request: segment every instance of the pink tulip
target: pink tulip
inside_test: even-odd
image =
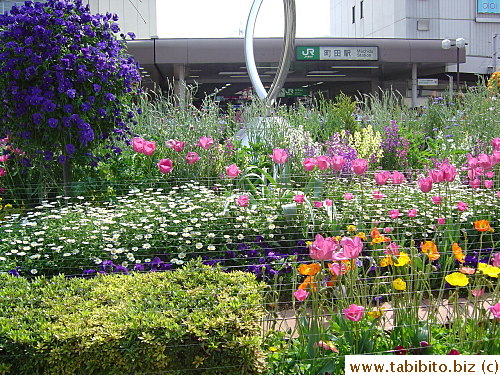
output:
[[[384,231],[386,234],[390,234],[394,229],[393,227],[386,227],[385,226]]]
[[[237,204],[242,207],[247,207],[249,204],[249,196],[247,195],[240,195],[237,199]]]
[[[479,166],[485,170],[488,170],[492,168],[493,166],[493,161],[488,154],[479,154],[477,160],[478,158],[478,162]]]
[[[500,319],[500,302],[494,305],[489,307],[489,309],[495,318]]]
[[[419,180],[418,179],[418,184],[421,191],[425,193],[426,193],[432,190],[433,180],[431,177],[427,177]]]
[[[485,173],[485,177],[489,179],[492,179],[495,175],[496,174],[492,171],[489,171]]]
[[[329,237],[325,238],[319,234],[316,234],[315,241],[311,244],[310,249],[310,258],[318,260],[333,260],[333,255],[338,249],[338,242],[333,238]]]
[[[471,180],[469,181],[469,185],[474,189],[478,189],[481,185],[481,180],[480,180],[476,178],[477,179]]]
[[[144,151],[144,143],[147,142],[143,139],[138,137],[136,137],[132,139],[132,142],[133,150],[138,153],[143,153]]]
[[[8,159],[8,155],[1,155],[0,158],[0,162],[6,162]]]
[[[497,197],[500,198],[500,192],[499,190],[496,194]]]
[[[226,167],[226,173],[229,177],[233,179],[237,177],[241,172],[241,171],[236,164],[231,164],[231,165]]]
[[[384,185],[386,184],[388,179],[391,177],[391,173],[388,171],[381,171],[383,172],[376,173],[374,174],[374,178],[377,185]]]
[[[7,172],[4,168],[0,167],[0,177],[2,177],[6,175],[7,173]]]
[[[361,320],[363,316],[364,312],[364,307],[353,304],[351,304],[348,309],[343,309],[343,313],[346,318],[352,321],[356,322]]]
[[[208,149],[211,148],[214,143],[213,139],[210,137],[202,136],[196,145],[204,149]]]
[[[283,164],[287,161],[288,155],[287,151],[283,149],[274,148],[276,149],[273,149],[273,154],[271,155],[270,156],[275,163],[278,164]]]
[[[405,178],[404,174],[398,171],[393,171],[392,176],[391,174],[391,179],[393,184],[401,184],[405,179]]]
[[[329,345],[328,343],[323,341],[319,341],[319,342],[313,344],[314,347],[318,347],[323,349],[326,350],[330,350],[336,353],[339,353],[339,350],[334,346]]]
[[[446,221],[445,218],[441,218],[443,217],[437,219],[437,224],[440,225],[444,225]]]
[[[306,158],[305,160],[304,158],[303,164],[304,170],[309,171],[313,171],[316,166],[316,158]]]
[[[318,201],[314,201],[314,203],[313,203],[316,208],[321,208],[323,206],[323,202]]]
[[[309,294],[306,290],[302,289],[297,289],[294,293],[295,298],[299,301],[303,301],[307,298]]]
[[[492,257],[492,265],[495,267],[500,267],[500,252],[496,252]]]
[[[449,163],[443,163],[440,168],[441,172],[443,173],[443,177],[444,181],[450,182],[454,181],[455,178],[457,173],[456,169],[457,168]]]
[[[384,250],[384,254],[390,255],[394,255],[396,256],[400,254],[399,248],[401,247],[392,241],[386,248],[386,250]]]
[[[194,164],[200,159],[199,155],[195,152],[188,152],[187,157],[186,155],[187,164],[189,165]]]
[[[345,193],[344,195],[344,199],[349,200],[353,199],[354,197],[355,196],[351,193]]]
[[[341,171],[346,161],[345,160],[342,156],[338,155],[337,155],[332,158],[331,157],[331,161],[332,169],[336,171]]]
[[[294,203],[295,202],[298,204],[303,204],[305,201],[305,196],[302,194],[298,194],[296,195],[295,195],[293,199],[294,199]]]
[[[328,266],[331,272],[336,276],[343,275],[346,273],[347,269],[345,263],[341,262],[332,262],[334,263],[329,263]]]
[[[325,170],[329,169],[330,165],[330,158],[326,156],[320,156],[316,158],[316,162],[319,170]]]
[[[165,174],[170,173],[173,169],[173,164],[172,160],[168,159],[161,159],[157,164],[161,173]]]
[[[500,164],[500,151],[496,150],[492,153],[491,158],[494,164]]]
[[[493,187],[494,183],[494,181],[492,180],[484,180],[484,184],[485,188],[490,189]]]
[[[484,289],[473,289],[472,291],[471,289],[471,294],[475,297],[481,297],[483,295],[484,291]]]
[[[467,204],[461,201],[460,200],[457,204],[457,209],[462,212],[467,210]]]
[[[362,250],[363,246],[361,238],[356,236],[354,239],[349,237],[343,237],[340,242],[342,249],[343,256],[348,259],[353,259],[357,258],[360,254]]]
[[[411,209],[409,210],[408,211],[408,217],[413,218],[417,216],[418,212],[416,209]]]
[[[500,138],[498,137],[491,139],[491,143],[495,151],[500,151]]]
[[[179,152],[183,151],[183,150],[185,146],[185,142],[181,142],[176,140],[170,140],[166,142],[166,144],[167,148],[172,149],[174,149],[174,151]]]
[[[399,217],[400,215],[400,211],[397,209],[392,209],[394,210],[390,210],[388,213],[391,218],[391,219],[395,219]]]
[[[353,172],[357,175],[361,175],[365,173],[367,170],[368,166],[368,162],[364,159],[362,159],[358,158],[352,162],[352,168]]]
[[[144,141],[143,154],[147,156],[151,156],[155,152],[156,146],[154,141]]]
[[[435,183],[439,183],[443,181],[444,180],[444,176],[442,171],[438,169],[434,169],[429,171],[429,176],[432,178],[432,182]]]
[[[470,169],[473,169],[477,167],[478,165],[478,159],[474,157],[471,156],[473,155],[468,154],[467,157],[468,161],[468,165]]]
[[[443,197],[441,196],[434,196],[433,195],[432,200],[435,205],[438,205],[442,203],[443,201]]]
[[[386,197],[386,195],[377,190],[377,191],[372,192],[372,197],[376,200],[380,200]]]
[[[326,206],[331,207],[333,205],[333,201],[327,198],[324,202]]]

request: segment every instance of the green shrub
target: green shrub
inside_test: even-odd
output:
[[[240,272],[229,273],[194,262],[177,271],[127,275],[100,276],[91,279],[56,277],[50,279],[41,277],[31,282],[23,278],[0,275],[0,374],[127,374],[147,372],[175,374],[259,374],[263,368],[260,347],[260,318],[263,312],[261,288],[252,275]]]

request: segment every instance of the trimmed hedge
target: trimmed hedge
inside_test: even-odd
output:
[[[260,319],[263,313],[262,284],[256,282],[251,274],[241,272],[225,273],[218,269],[192,262],[178,271],[122,275],[105,275],[90,279],[57,277],[51,278],[38,278],[30,282],[23,278],[0,275],[0,374],[86,374],[135,374],[139,373],[198,374],[257,374],[263,371],[263,356],[261,352]]]

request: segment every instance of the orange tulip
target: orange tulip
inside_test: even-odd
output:
[[[440,255],[437,248],[436,244],[432,241],[424,241],[426,242],[422,243],[421,248],[422,252],[426,254],[431,261],[433,261],[439,259]]]
[[[464,263],[465,261],[465,256],[463,252],[461,247],[456,243],[453,243],[452,247],[452,251],[455,257],[455,259],[461,263]]]

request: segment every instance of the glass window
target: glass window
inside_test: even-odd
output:
[[[361,1],[360,4],[360,18],[362,19],[364,18],[363,9],[363,5],[364,1]]]
[[[353,6],[352,9],[352,23],[355,23],[355,6]]]
[[[22,3],[21,1],[7,0],[0,0],[0,13],[3,13],[9,11],[12,7],[13,5]]]

